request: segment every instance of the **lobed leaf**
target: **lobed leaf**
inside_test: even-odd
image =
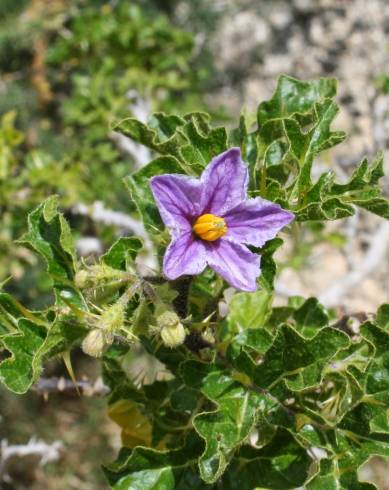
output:
[[[121,270],[126,270],[126,266],[133,262],[136,258],[137,254],[143,245],[141,240],[135,237],[121,237],[116,241],[102,257],[103,262],[107,265],[113,268]]]
[[[331,98],[335,96],[337,88],[337,83],[335,79],[325,78],[304,82],[288,76],[283,75],[279,77],[276,89],[272,97],[269,101],[261,103],[258,108],[257,118],[260,126],[272,119],[284,118],[296,114],[304,114],[312,110],[314,104],[321,101],[326,98]]]
[[[222,481],[223,489],[230,490],[251,490],[257,488],[268,488],[280,490],[294,489],[303,485],[307,478],[311,461],[306,452],[293,438],[287,431],[279,429],[271,442],[263,448],[259,449],[248,446],[243,446],[232,463],[227,470]]]
[[[64,217],[58,210],[58,199],[55,195],[45,201],[35,210],[28,217],[28,232],[23,235],[18,243],[26,246],[35,251],[43,257],[47,265],[47,269],[53,281],[58,304],[67,305],[72,305],[80,309],[87,309],[85,302],[82,296],[74,286],[73,281],[76,268],[75,264],[76,260],[76,253],[70,228]]]
[[[104,470],[111,485],[114,490],[136,489],[143,490],[154,490],[158,488],[169,490],[185,490],[189,488],[196,490],[204,490],[210,487],[202,482],[193,469],[196,459],[201,453],[203,446],[199,438],[190,433],[183,447],[165,451],[157,451],[153,449],[138,447],[132,450],[122,449],[116,462],[106,466]]]
[[[246,440],[254,425],[262,397],[261,395],[249,390],[234,380],[224,371],[219,370],[214,366],[209,366],[193,361],[188,361],[182,365],[182,371],[185,382],[194,388],[199,387],[202,393],[218,407],[215,411],[199,413],[193,420],[193,426],[206,443],[205,449],[199,460],[200,477],[207,483],[214,483],[221,477],[234,454],[234,450]]]

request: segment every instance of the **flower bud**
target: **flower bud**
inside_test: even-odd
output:
[[[113,342],[113,337],[112,333],[103,331],[103,330],[97,328],[90,331],[84,339],[82,343],[82,348],[83,352],[90,356],[98,358],[102,356],[105,351]]]
[[[97,321],[97,326],[106,331],[113,333],[119,330],[123,326],[125,319],[125,315],[124,306],[120,303],[116,303],[111,306],[102,313],[98,322]]]
[[[180,319],[177,314],[173,311],[165,311],[157,317],[157,324],[161,329],[165,327],[173,327],[179,324],[180,323]]]
[[[215,338],[211,329],[209,327],[202,332],[202,338],[207,342],[210,344],[214,344],[215,342]]]
[[[85,288],[87,284],[89,274],[88,273],[86,270],[80,270],[75,274],[74,281],[76,286],[81,289]]]
[[[173,326],[166,326],[162,328],[160,334],[163,342],[165,346],[172,348],[178,347],[184,343],[186,337],[186,333],[184,328],[182,324],[178,323],[177,325]]]
[[[160,314],[157,318],[157,324],[160,331],[160,335],[164,344],[168,347],[173,348],[183,344],[186,336],[185,330],[177,314],[173,311],[168,310]]]
[[[102,299],[110,295],[123,286],[123,284],[129,277],[127,272],[115,269],[103,264],[99,265],[93,265],[78,271],[75,275],[75,283],[77,287],[86,291],[84,292],[95,299]]]

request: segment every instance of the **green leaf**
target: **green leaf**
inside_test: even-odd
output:
[[[389,458],[389,446],[388,442],[369,440],[369,438],[359,438],[357,434],[344,430],[336,430],[336,437],[332,442],[332,447],[335,451],[336,456],[331,463],[326,461],[320,467],[319,472],[312,480],[307,488],[310,490],[321,490],[324,486],[319,486],[323,480],[329,479],[329,481],[338,483],[336,488],[347,490],[351,488],[358,490],[377,489],[372,483],[359,482],[358,477],[358,469],[373,455]]]
[[[172,408],[176,411],[180,412],[185,411],[189,411],[193,413],[197,406],[198,402],[198,395],[199,397],[198,391],[194,390],[183,385],[177,389],[172,392],[170,401]]]
[[[273,256],[277,249],[283,244],[283,240],[280,238],[275,238],[275,239],[268,241],[262,249],[260,249],[261,259],[261,271],[260,282],[261,286],[269,292],[272,292],[274,288],[274,281],[276,274],[277,269],[275,261]]]
[[[138,447],[132,450],[122,449],[116,462],[107,465],[104,469],[113,490],[126,490],[130,489],[149,490],[163,489],[168,490],[185,490],[189,488],[196,490],[204,490],[208,488],[195,473],[192,467],[203,449],[203,444],[194,434],[190,434],[183,447],[166,451],[159,451],[142,447]]]
[[[129,376],[129,373],[123,369],[122,365],[123,361],[123,357],[129,352],[129,346],[115,345],[115,344],[104,354],[103,363],[103,377],[104,383],[110,387],[112,393],[109,400],[110,404],[122,399],[130,399],[135,402],[143,403],[145,399],[144,395],[141,391],[136,389]]]
[[[370,322],[367,322],[360,327],[361,334],[370,341],[374,345],[375,349],[374,357],[368,369],[365,373],[365,379],[364,377],[366,395],[373,397],[380,396],[389,391],[389,332]]]
[[[240,332],[245,329],[251,329],[263,327],[267,316],[269,314],[270,306],[272,299],[272,295],[265,290],[261,290],[254,293],[236,293],[230,301],[229,308],[228,322],[231,332],[235,333]]]
[[[389,330],[389,304],[382,304],[384,305],[380,306],[377,312],[376,319],[377,325],[381,327],[381,328],[385,330]]]
[[[194,112],[186,115],[182,118],[177,116],[168,116],[162,113],[154,113],[147,125],[133,118],[129,118],[118,122],[112,128],[162,155],[175,157],[186,169],[197,174],[210,162],[213,157],[223,152],[227,147],[227,134],[224,127],[210,128],[210,116],[204,113]]]
[[[122,237],[118,239],[102,257],[103,262],[107,265],[113,268],[121,270],[126,270],[127,265],[132,264],[135,259],[139,251],[142,247],[142,242],[140,239],[133,237]]]
[[[212,129],[209,126],[209,115],[201,113],[192,113],[185,116],[185,119],[188,121],[182,129],[191,143],[182,147],[181,153],[185,162],[198,169],[198,173],[207,165],[209,164],[213,157],[218,155],[227,149],[227,134],[225,128],[221,127]]]
[[[368,187],[376,185],[380,178],[384,176],[383,169],[383,154],[380,152],[370,166],[366,157],[362,160],[353,172],[349,181],[344,184],[334,184],[331,189],[331,190],[334,195],[344,194],[345,192],[360,191],[361,189],[365,190]]]
[[[70,280],[73,278],[75,269],[74,264],[76,257],[75,250],[69,226],[62,215],[57,211],[58,198],[55,196],[49,198],[28,216],[28,231],[19,241],[19,243],[27,246],[38,252],[47,261],[48,272],[55,278],[59,280],[64,279]]]
[[[389,205],[388,200],[381,196],[381,191],[378,185],[378,181],[382,176],[383,157],[380,153],[370,166],[366,159],[362,160],[347,183],[343,184],[338,184],[334,182],[335,177],[332,172],[328,172],[322,175],[319,179],[309,190],[306,194],[305,199],[306,203],[296,211],[296,219],[300,221],[330,219],[338,219],[344,217],[351,216],[354,212],[353,205],[361,207],[381,216],[387,218],[389,215]]]
[[[296,220],[301,222],[315,220],[315,221],[324,220],[334,220],[348,217],[354,215],[355,211],[351,205],[344,203],[338,198],[326,199],[324,202],[312,202],[296,212]]]
[[[73,287],[73,280],[75,272],[76,253],[71,232],[68,224],[64,217],[57,209],[58,203],[58,198],[54,196],[44,201],[41,205],[28,216],[28,232],[23,235],[19,241],[19,243],[28,247],[40,254],[46,262],[48,271],[53,279],[57,302],[65,306],[71,304],[80,309],[87,309],[82,295]]]
[[[325,459],[320,460],[318,473],[309,481],[305,488],[308,490],[348,490],[352,488],[356,490],[365,490],[376,489],[376,487],[369,483],[362,483],[357,480],[356,470],[352,478],[353,482],[353,486],[345,486],[342,482],[339,467],[336,459]],[[348,484],[351,478],[347,478]]]
[[[276,89],[272,97],[269,101],[261,103],[258,108],[258,123],[260,126],[272,119],[284,118],[296,114],[303,114],[311,111],[314,105],[326,98],[334,97],[337,89],[337,83],[335,79],[325,78],[305,82],[283,75],[279,77]]]
[[[291,373],[308,366],[313,367],[318,363],[331,359],[339,350],[346,347],[349,342],[347,336],[341,332],[328,327],[322,328],[313,338],[306,340],[292,328],[286,325],[282,325],[279,329],[272,345],[265,355],[262,363],[254,369],[254,383],[261,387],[265,388]],[[287,351],[288,355],[284,356]]]
[[[44,326],[43,320],[38,323],[25,318],[20,318],[17,322],[17,330],[0,338],[5,347],[12,355],[0,364],[0,380],[12,391],[16,393],[25,393],[40,376],[43,368],[42,364],[45,360],[63,352],[67,351],[85,335],[87,329],[70,315],[62,315],[55,319],[51,325]]]
[[[389,202],[387,198],[381,197],[368,196],[363,200],[357,199],[352,202],[357,206],[361,207],[372,213],[376,214],[382,218],[389,219]]]
[[[389,333],[371,322],[367,322],[360,327],[362,335],[374,346],[374,354],[366,370],[362,373],[359,372],[358,380],[362,387],[364,394],[360,404],[354,408],[347,415],[342,422],[342,426],[346,429],[354,432],[364,437],[368,437],[373,432],[389,434],[389,428],[387,408],[389,403]]]
[[[350,370],[358,377],[362,375],[371,361],[373,356],[374,348],[371,343],[366,341],[366,339],[361,339],[359,342],[355,341],[351,343],[349,347],[340,351],[331,363],[335,371],[344,372]]]
[[[228,135],[228,146],[233,146],[242,147],[248,135],[248,133],[245,115],[241,114],[239,121],[238,127],[231,129]]]
[[[287,120],[285,122],[286,132],[291,143],[292,151],[295,140],[298,142],[299,151],[296,156],[300,166],[300,172],[296,184],[298,189],[300,202],[303,202],[305,194],[312,184],[311,177],[311,171],[314,158],[318,153],[339,143],[345,139],[345,133],[341,132],[331,132],[330,127],[332,122],[339,110],[338,105],[329,99],[321,103],[315,104],[314,109],[315,125],[306,134],[296,128],[296,122]]]
[[[176,116],[167,116],[163,114],[157,113],[153,117],[149,126],[141,122],[134,118],[128,118],[115,123],[112,127],[113,130],[118,132],[147,147],[152,149],[161,155],[171,155],[181,160],[181,156],[179,150],[182,145],[186,144],[188,140],[182,132],[177,132],[176,129],[184,124],[184,120]]]
[[[47,330],[43,327],[34,323],[27,319],[21,318],[18,322],[18,333],[4,336],[1,340],[7,350],[11,353],[11,357],[0,363],[0,381],[6,385],[8,389],[16,393],[25,393],[39,376],[42,370],[40,359],[41,361],[43,347],[47,336]]]
[[[389,434],[389,409],[382,409],[381,407],[381,409],[377,414],[373,416],[370,422],[370,428],[371,432],[376,433],[378,433]]]
[[[249,351],[251,350],[259,354],[264,354],[269,348],[272,344],[273,338],[269,331],[264,328],[255,328],[253,329],[247,329],[241,332],[235,336],[231,344],[231,347],[237,347],[244,348]]]
[[[332,220],[354,215],[354,205],[359,206],[383,217],[389,217],[389,201],[382,197],[378,182],[383,175],[382,155],[379,155],[370,166],[365,158],[353,173],[349,182],[345,184],[336,184],[333,172],[322,173],[316,183],[312,183],[311,171],[314,159],[319,153],[341,142],[345,137],[344,132],[331,131],[331,124],[338,111],[338,106],[332,99],[337,91],[334,80],[326,79],[310,82],[303,82],[285,77],[281,77],[273,97],[270,101],[260,104],[258,112],[258,162],[266,167],[266,171],[261,170],[261,195],[268,197],[284,206],[294,210],[297,221],[318,220]],[[288,190],[289,195],[286,202],[284,184],[291,175],[296,177]],[[254,171],[254,180],[258,179]],[[266,190],[263,186],[266,179]]]
[[[45,342],[39,353],[40,355],[39,362],[43,362],[46,358],[50,358],[56,355],[69,351],[71,348],[80,343],[80,341],[86,334],[88,330],[84,322],[71,314],[60,314],[54,319],[53,323],[49,326]]]
[[[247,446],[243,446],[230,466],[223,477],[222,484],[223,490],[252,490],[258,488],[279,490],[294,489],[302,486],[307,478],[311,461],[307,454],[306,450],[299,445],[287,431],[279,429],[276,435],[268,445],[261,449],[257,449]]]
[[[381,196],[381,190],[378,185],[379,179],[383,177],[383,154],[380,152],[370,166],[366,158],[363,160],[354,171],[349,181],[345,184],[334,184],[331,188],[331,194],[336,195],[342,195],[344,199],[353,204],[368,210],[387,219],[389,218],[389,201],[385,198]]]
[[[325,365],[325,360],[308,366],[299,370],[296,374],[291,374],[285,379],[285,383],[288,389],[289,389],[293,392],[298,392],[310,389],[317,387],[322,380],[322,372]]]
[[[146,470],[135,472],[131,475],[127,477],[113,487],[114,488],[119,490],[121,489],[125,490],[129,489],[136,490],[154,490],[160,488],[167,489],[175,487],[174,476],[170,468],[165,467],[154,470]]]
[[[206,443],[206,448],[199,460],[200,475],[205,482],[213,483],[220,478],[232,457],[235,449],[246,440],[255,423],[256,413],[260,405],[261,395],[247,389],[232,379],[224,372],[213,370],[201,378],[207,367],[196,362],[189,361],[181,367],[187,383],[192,373],[197,372],[197,379],[196,383],[201,382],[201,391],[206,397],[217,405],[217,409],[211,412],[199,413],[193,420],[193,426]]]
[[[280,325],[288,320],[294,311],[294,308],[291,306],[284,306],[280,307],[273,307],[270,315],[267,321],[267,326],[271,329],[276,329]],[[292,296],[289,300],[293,298]]]
[[[38,312],[32,312],[23,306],[22,304],[9,294],[4,292],[0,292],[0,337],[4,334],[17,332],[17,323],[20,318],[26,318],[35,323],[45,326],[46,322],[42,313]]]
[[[329,319],[324,307],[320,304],[316,298],[309,298],[304,303],[304,304],[293,313],[293,317],[296,323],[295,329],[306,338],[311,338],[315,336],[320,328],[328,325]]]

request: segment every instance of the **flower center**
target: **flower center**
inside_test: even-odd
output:
[[[216,216],[212,214],[204,214],[198,217],[193,226],[193,230],[196,235],[203,240],[208,241],[214,241],[223,236],[227,231],[227,227],[225,222],[223,218]]]

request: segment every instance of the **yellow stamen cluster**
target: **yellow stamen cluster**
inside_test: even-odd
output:
[[[226,234],[227,228],[224,218],[219,217],[212,214],[203,214],[196,220],[193,226],[193,230],[196,235],[203,240],[208,241],[214,241]]]

